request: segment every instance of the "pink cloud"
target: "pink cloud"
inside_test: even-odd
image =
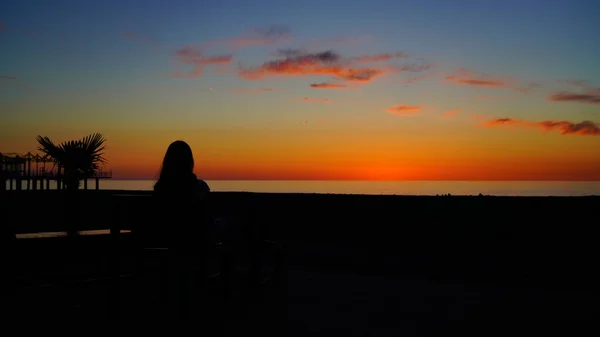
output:
[[[486,121],[481,125],[488,127],[509,126],[514,126],[538,128],[544,131],[558,131],[563,135],[567,135],[596,136],[600,136],[600,126],[592,121],[583,121],[578,123],[574,123],[569,121],[552,121],[552,120],[536,122],[512,118],[499,118]]]
[[[416,114],[423,109],[423,106],[400,105],[399,105],[395,105],[385,110],[385,111],[391,114],[392,114],[405,117],[418,115]]]
[[[539,83],[517,81],[510,78],[502,78],[485,74],[480,72],[476,72],[465,68],[463,68],[452,71],[450,75],[445,76],[444,80],[451,83],[463,85],[492,88],[500,88],[509,89],[524,93],[528,93],[541,86]]]
[[[205,56],[199,46],[193,45],[188,45],[177,50],[174,55],[182,65],[192,65],[192,71],[185,73],[178,71],[174,74],[174,77],[185,78],[196,78],[202,75],[205,65],[226,65],[232,62],[232,55],[209,56]]]
[[[353,67],[348,59],[344,59],[338,54],[332,51],[327,51],[315,53],[307,53],[301,50],[286,49],[278,53],[285,57],[283,58],[263,63],[260,67],[248,68],[241,67],[239,70],[239,77],[249,80],[258,80],[273,76],[311,76],[328,75],[342,81],[360,83],[367,83],[378,77],[385,75],[394,71],[394,67]]]
[[[463,111],[462,109],[453,109],[455,110],[450,110],[445,112],[444,115],[444,117],[449,118],[454,116]]]
[[[456,71],[454,75],[445,76],[445,80],[452,83],[465,85],[478,86],[490,87],[501,88],[507,86],[507,81],[503,79],[495,78],[491,76],[480,73],[474,72],[464,68]]]
[[[320,98],[302,97],[304,98],[300,98],[300,100],[306,102],[323,103],[329,103],[333,102],[333,100],[325,98]]]

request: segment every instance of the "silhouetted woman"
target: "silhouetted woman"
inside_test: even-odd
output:
[[[176,296],[185,302],[187,295],[186,289],[193,280],[194,276],[189,273],[190,267],[196,266],[203,269],[210,232],[210,223],[206,204],[210,189],[206,182],[197,178],[193,172],[194,168],[194,162],[192,150],[186,142],[179,140],[170,144],[164,157],[159,177],[154,186],[153,197],[155,217],[152,222],[154,223],[151,236],[164,247],[168,247],[169,257],[170,291],[183,292]],[[184,286],[181,282],[189,284]],[[169,297],[174,298],[172,293]]]
[[[206,182],[197,178],[194,172],[194,160],[192,150],[186,142],[179,140],[170,144],[164,157],[158,180],[155,184],[153,193],[154,205],[154,215],[152,232],[159,234],[162,241],[168,239],[169,248],[188,249],[197,248],[198,244],[205,238],[208,229],[206,204],[210,189]]]
[[[206,182],[197,178],[193,172],[194,166],[194,160],[192,151],[189,145],[183,141],[179,140],[170,144],[164,157],[158,181],[154,186],[154,194],[157,196],[162,196],[179,199],[205,199],[210,191],[209,187]]]

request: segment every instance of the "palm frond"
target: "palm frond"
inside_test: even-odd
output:
[[[60,146],[56,146],[52,141],[52,140],[47,137],[43,137],[38,135],[36,139],[39,145],[38,150],[43,153],[44,153],[46,157],[50,156],[51,157],[58,161],[62,161],[64,158],[64,150]]]
[[[65,171],[76,172],[80,175],[86,177],[92,176],[94,172],[99,169],[99,164],[105,163],[104,152],[106,139],[101,133],[95,133],[78,140],[65,141],[56,145],[47,137],[38,136],[37,140],[40,145],[39,150],[47,156],[54,157],[65,169]]]

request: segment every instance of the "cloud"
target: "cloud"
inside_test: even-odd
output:
[[[552,121],[552,120],[536,122],[512,118],[499,118],[490,120],[484,122],[483,125],[487,127],[510,126],[531,127],[540,129],[544,131],[558,131],[563,135],[600,136],[600,126],[592,121],[583,121],[578,123],[574,123],[569,121]]]
[[[333,102],[333,100],[324,98],[316,98],[304,97],[300,99],[305,102],[312,102],[325,103],[329,103]]]
[[[445,78],[446,81],[457,84],[488,87],[500,88],[508,86],[506,80],[495,78],[485,74],[481,73],[474,72],[464,68],[456,71],[456,74],[447,76]]]
[[[416,114],[423,109],[423,106],[400,105],[399,105],[395,105],[385,110],[385,111],[391,114],[392,114],[405,117],[418,115]]]
[[[232,89],[233,94],[234,93],[241,94],[259,94],[278,91],[278,89],[272,88],[259,88],[255,89],[241,88],[236,88]]]
[[[435,65],[431,63],[408,63],[396,68],[398,72],[420,72],[434,68],[435,68]]]
[[[378,77],[394,71],[394,67],[355,67],[352,63],[352,59],[347,59],[342,57],[337,53],[330,50],[313,53],[308,53],[302,50],[286,49],[278,52],[283,58],[263,63],[261,66],[253,68],[240,67],[239,72],[240,77],[247,80],[258,80],[273,76],[320,76],[327,75],[342,81],[360,83],[367,83]]]
[[[287,25],[276,24],[265,27],[260,27],[252,29],[240,36],[228,39],[210,41],[203,44],[206,47],[212,47],[225,45],[226,46],[233,50],[258,46],[272,45],[286,42],[290,42],[293,38],[290,28]]]
[[[314,88],[323,89],[344,89],[348,87],[348,86],[344,84],[340,84],[325,82],[321,82],[323,83],[316,83],[310,84],[310,87]]]
[[[562,92],[551,94],[548,98],[549,101],[558,102],[575,102],[587,104],[600,104],[600,87],[595,89],[589,89],[584,93]]]
[[[192,70],[185,74],[178,71],[174,75],[174,77],[185,78],[196,78],[202,75],[204,67],[211,64],[224,65],[231,63],[232,59],[232,55],[208,56],[204,55],[200,47],[193,45],[188,45],[177,50],[174,55],[182,65],[192,65]]]
[[[463,111],[462,109],[453,109],[455,110],[450,110],[445,112],[443,116],[449,118],[454,116]]]
[[[381,54],[367,55],[353,58],[356,62],[360,62],[369,63],[374,62],[389,61],[396,58],[408,58],[409,56],[410,55],[404,52],[398,52],[394,53],[385,53]]]
[[[587,89],[590,89],[591,87],[589,84],[589,82],[584,80],[562,80],[561,82],[569,85]]]
[[[535,89],[541,87],[541,84],[533,82],[528,82],[518,81],[508,78],[502,78],[485,74],[480,72],[477,72],[464,68],[451,71],[451,75],[444,76],[444,81],[456,84],[480,87],[509,89],[524,93],[529,93]]]

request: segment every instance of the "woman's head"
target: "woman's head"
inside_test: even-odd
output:
[[[182,178],[190,174],[193,174],[194,163],[193,154],[190,146],[185,141],[177,140],[170,144],[164,157],[159,179],[173,179]]]

